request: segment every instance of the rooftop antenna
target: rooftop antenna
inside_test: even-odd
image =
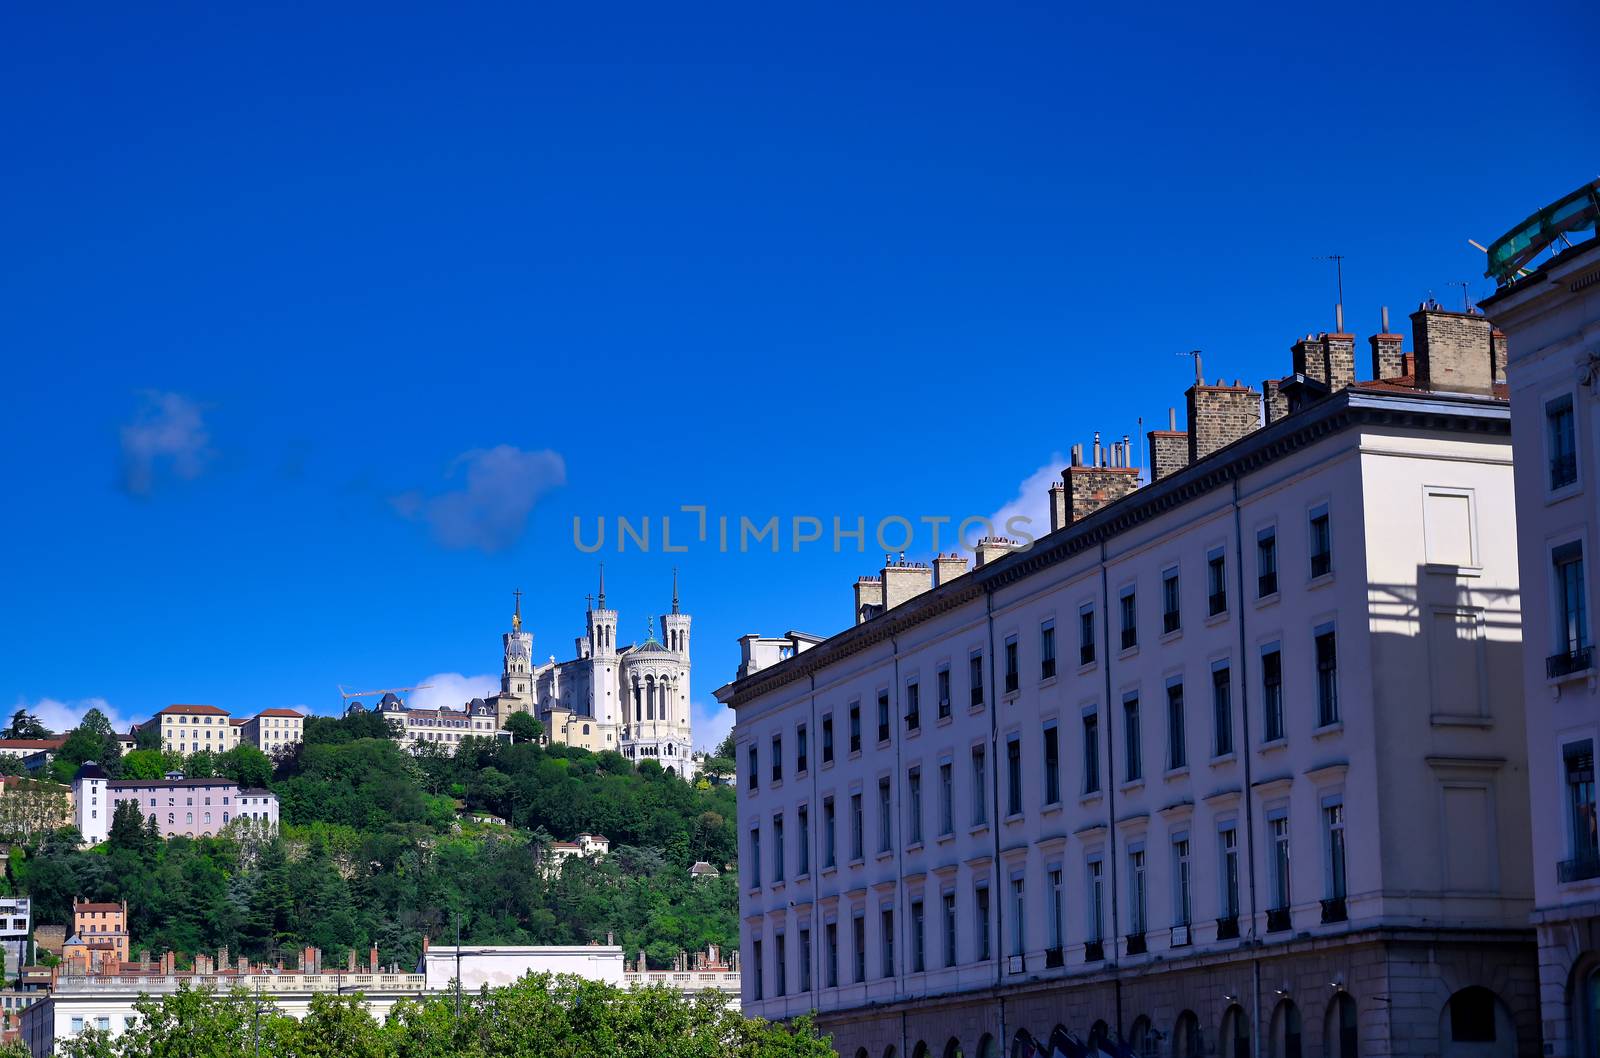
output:
[[[1180,352],[1175,355],[1192,357],[1195,365],[1195,380],[1197,385],[1203,384],[1204,380],[1202,372],[1202,354],[1200,349],[1196,349],[1185,352]]]
[[[1342,279],[1342,261],[1346,258],[1341,254],[1324,255],[1318,259],[1334,261],[1336,268],[1336,282],[1338,299],[1336,303],[1336,329],[1337,333],[1343,333],[1343,321],[1342,306],[1343,302]]]
[[[1469,292],[1469,283],[1466,281],[1451,281],[1449,285],[1461,287],[1463,292],[1463,312],[1471,315],[1471,308]]]

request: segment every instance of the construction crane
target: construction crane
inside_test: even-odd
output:
[[[425,689],[430,689],[432,685],[423,685],[380,689],[361,692],[346,692],[341,684],[338,688],[342,699],[347,701],[351,699],[392,693],[397,694],[410,692]]]

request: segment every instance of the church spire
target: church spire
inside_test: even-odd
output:
[[[606,599],[604,579],[604,564],[602,561],[599,565],[599,585],[597,601],[599,609],[604,610],[606,607]]]
[[[678,572],[677,567],[673,566],[673,584],[671,610],[672,614],[679,614]]]
[[[513,632],[520,632],[521,628],[520,607],[520,600],[522,593],[520,589],[514,589],[513,594],[515,598],[515,606],[513,620]]]

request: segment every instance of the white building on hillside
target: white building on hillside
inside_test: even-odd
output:
[[[782,1019],[815,1009],[841,1055],[1025,1055],[1056,1037],[1124,1038],[1137,1055],[1532,1054],[1538,1049],[1525,764],[1517,559],[1508,405],[1495,384],[1497,350],[1480,316],[1462,340],[1459,315],[1427,308],[1413,317],[1419,351],[1414,364],[1388,329],[1372,339],[1375,381],[1356,382],[1353,336],[1328,333],[1296,342],[1294,373],[1262,388],[1198,382],[1188,392],[1189,428],[1150,436],[1155,481],[1143,487],[1123,445],[1076,456],[1051,494],[1054,530],[1020,553],[987,540],[974,570],[944,556],[932,568],[898,561],[856,586],[854,627],[717,691],[737,712],[744,1011]]]
[[[1600,1054],[1600,841],[1595,802],[1595,760],[1600,741],[1600,673],[1589,614],[1600,597],[1595,557],[1600,551],[1600,274],[1600,239],[1591,238],[1563,251],[1482,303],[1508,339],[1513,439],[1518,463],[1516,509],[1522,573],[1533,877],[1540,960],[1544,1054],[1561,1057]],[[1600,203],[1599,181],[1588,188],[1589,201]]]

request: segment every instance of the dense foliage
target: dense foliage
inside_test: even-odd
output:
[[[624,990],[598,982],[545,975],[465,996],[458,1012],[454,996],[402,1001],[383,1025],[373,1019],[355,996],[315,995],[308,1016],[298,1022],[243,990],[224,995],[187,989],[139,1003],[136,1026],[115,1039],[92,1030],[60,1045],[62,1058],[229,1058],[258,1054],[267,1058],[658,1058],[833,1058],[830,1046],[805,1017],[788,1026],[742,1018],[719,993],[686,996],[663,988]]]
[[[736,871],[695,882],[687,870],[698,859],[725,869],[736,857],[732,788],[683,782],[649,762],[636,769],[620,755],[469,738],[452,754],[428,750],[415,757],[399,749],[373,713],[308,720],[304,742],[276,761],[269,782],[280,798],[283,827],[274,835],[239,821],[218,838],[161,840],[133,806],[119,807],[108,843],[85,851],[70,827],[15,849],[6,871],[13,890],[33,895],[36,922],[69,922],[72,898],[128,901],[134,950],[211,951],[223,946],[257,960],[289,962],[304,944],[319,946],[330,964],[377,943],[384,963],[414,964],[424,936],[475,943],[572,944],[613,937],[631,953],[644,949],[652,965],[667,966],[678,951],[737,944]],[[538,866],[543,844],[584,831],[611,839],[612,853],[602,861],[569,860],[560,871]],[[189,774],[226,774],[254,786],[267,782],[261,753],[196,754],[181,764]],[[154,750],[139,749],[118,760],[121,771],[140,774],[175,763]],[[500,817],[510,825],[467,821],[468,812]]]

